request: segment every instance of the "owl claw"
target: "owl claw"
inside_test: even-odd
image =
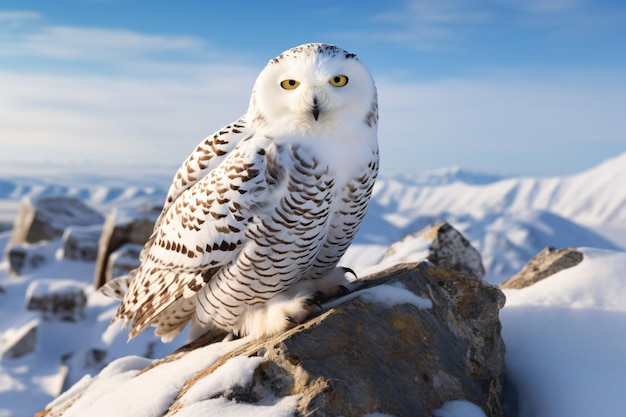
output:
[[[308,299],[306,301],[307,306],[311,306],[315,305],[320,308],[321,311],[323,308],[318,298],[318,294],[315,294],[314,297],[316,298]],[[321,292],[322,297],[324,296]]]
[[[354,276],[355,279],[358,279],[358,277],[356,273],[351,268],[347,267],[341,267],[341,268],[344,272],[345,273],[349,273]]]
[[[299,324],[296,320],[289,316],[285,316],[285,319],[289,322],[295,325],[299,325],[300,323]]]
[[[337,296],[340,297],[344,296],[349,294],[350,292],[349,288],[343,285],[340,285],[338,288],[338,292]]]

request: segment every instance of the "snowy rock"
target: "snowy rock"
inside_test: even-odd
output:
[[[564,269],[570,268],[579,264],[583,259],[583,254],[575,249],[569,248],[556,249],[552,246],[548,246],[528,262],[520,272],[501,284],[500,288],[510,288],[519,289],[527,287]]]
[[[150,237],[152,233],[155,222],[161,209],[154,206],[131,213],[119,213],[116,211],[111,212],[106,218],[100,240],[94,275],[94,284],[97,289],[114,277],[113,272],[110,268],[114,263],[109,262],[110,255],[125,244],[130,243],[143,246]]]
[[[40,279],[31,283],[28,288],[26,294],[26,304],[28,310],[40,312],[44,320],[51,321],[64,321],[75,322],[85,318],[85,309],[87,302],[87,297],[85,293],[86,284],[70,280],[53,279],[47,280]]]
[[[140,265],[139,258],[143,245],[132,243],[126,243],[110,254],[107,266],[107,275],[108,279],[112,279],[118,277],[126,275],[132,270],[136,268]]]
[[[20,327],[6,332],[2,336],[2,349],[0,353],[0,356],[12,359],[16,359],[22,357],[35,351],[37,340],[39,321],[38,319],[34,319]]]
[[[62,258],[72,260],[88,261],[92,262],[96,260],[98,252],[98,245],[100,237],[102,233],[102,225],[95,225],[93,226],[75,226],[67,228],[63,234],[63,245]]]
[[[8,262],[9,269],[9,273],[14,276],[18,276],[29,271],[36,269],[46,262],[49,252],[45,244],[41,243],[32,244],[24,243],[11,245],[7,249],[5,255]]]
[[[447,222],[437,222],[413,234],[408,235],[399,241],[389,246],[382,259],[380,264],[393,264],[419,261],[426,259],[436,265],[445,268],[481,278],[485,275],[485,271],[480,253],[471,245],[466,238]]]
[[[50,240],[61,236],[66,228],[72,226],[83,226],[101,224],[104,220],[103,216],[89,207],[78,198],[57,196],[57,197],[42,196],[31,198],[27,197],[23,199],[17,216],[14,222],[12,234],[9,244],[24,243],[33,243],[45,240]]]
[[[280,335],[255,341],[242,339],[226,343],[200,339],[147,366],[131,358],[112,364],[92,380],[80,383],[38,416],[47,416],[100,415],[111,415],[110,405],[128,403],[139,416],[208,415],[220,411],[211,407],[228,404],[244,408],[252,415],[254,405],[268,407],[289,406],[299,416],[362,416],[370,413],[401,416],[432,416],[434,411],[445,409],[449,402],[463,400],[478,407],[488,416],[503,416],[500,394],[504,377],[504,345],[500,334],[499,309],[504,305],[504,297],[499,289],[471,276],[423,263],[399,266],[356,282],[352,293],[329,304],[327,311]],[[235,347],[220,352],[227,343]],[[293,415],[281,408],[283,415]],[[127,369],[131,361],[135,370]],[[126,395],[133,390],[132,400]]]

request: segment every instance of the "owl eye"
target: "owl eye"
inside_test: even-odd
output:
[[[283,89],[290,90],[296,89],[300,84],[300,82],[292,79],[288,79],[281,82],[280,84]]]
[[[338,75],[331,78],[330,77],[329,83],[334,86],[337,87],[341,87],[345,86],[348,82],[348,77],[344,75]]]

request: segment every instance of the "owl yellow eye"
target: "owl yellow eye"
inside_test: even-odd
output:
[[[331,78],[330,77],[329,83],[334,86],[337,87],[341,87],[345,86],[348,82],[348,77],[344,75],[338,75]]]
[[[282,88],[288,90],[292,90],[296,88],[300,85],[300,82],[292,79],[288,79],[281,82],[280,84]]]

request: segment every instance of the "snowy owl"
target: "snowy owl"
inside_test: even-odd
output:
[[[132,322],[129,339],[153,325],[163,341],[170,341],[191,321],[190,340],[210,331],[239,336],[259,337],[279,333],[303,321],[319,311],[319,298],[337,296],[347,283],[346,270],[336,266],[353,239],[364,217],[378,170],[377,124],[378,120],[377,92],[371,74],[355,55],[330,44],[310,43],[287,50],[269,62],[256,79],[246,115],[203,140],[181,166],[174,178],[152,235],[141,253],[139,267],[126,276],[110,281],[101,289],[104,294],[122,301],[112,321]]]

